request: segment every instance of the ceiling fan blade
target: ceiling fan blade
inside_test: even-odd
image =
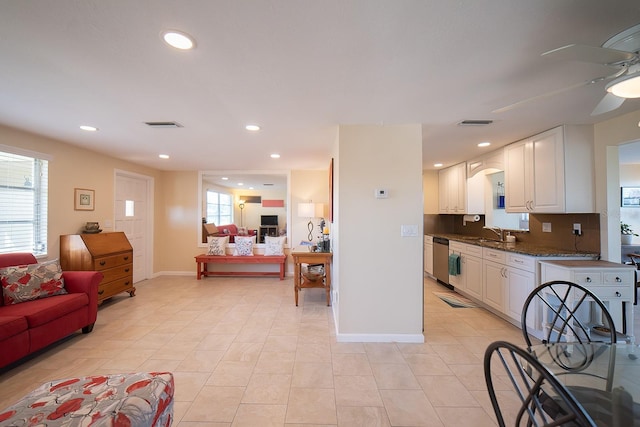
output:
[[[492,111],[492,113],[501,113],[515,108],[527,103],[549,97],[568,91],[584,86],[599,82],[605,79],[607,77],[600,77],[598,78],[581,82],[573,85],[542,94],[522,100],[498,109]]]
[[[611,93],[607,93],[601,100],[590,115],[593,116],[603,114],[616,109],[620,107],[624,103],[625,98],[619,97]]]
[[[595,63],[607,65],[618,65],[631,60],[637,56],[634,53],[621,51],[613,49],[575,44],[571,44],[544,53],[541,55],[560,60],[577,61]]]

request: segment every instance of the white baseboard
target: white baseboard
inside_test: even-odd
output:
[[[196,277],[196,273],[193,271],[160,271],[162,272],[157,272],[152,274],[152,278],[156,278],[162,276],[191,276]]]
[[[338,333],[336,336],[338,342],[381,342],[419,343],[424,343],[424,334],[342,334]]]

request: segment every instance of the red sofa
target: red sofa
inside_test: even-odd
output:
[[[67,294],[57,295],[12,305],[4,305],[4,299],[0,297],[0,358],[0,368],[5,366],[49,345],[81,329],[83,333],[90,333],[97,318],[98,294],[98,286],[103,276],[101,272],[87,271],[65,271],[62,276]],[[38,263],[36,259],[31,253],[14,253],[10,254],[0,254],[0,268]]]
[[[216,226],[213,224],[203,224],[204,241],[206,242],[206,236],[229,236],[229,243],[234,243],[235,237],[239,235],[238,227],[234,224],[220,225]],[[248,236],[256,236],[258,231],[254,229],[250,229],[246,231]]]

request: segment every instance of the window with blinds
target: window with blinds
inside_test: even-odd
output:
[[[41,158],[4,151],[0,151],[0,253],[21,252],[30,252],[36,255],[42,255],[47,253],[48,171],[48,160]]]
[[[232,224],[233,222],[232,196],[229,194],[221,193],[207,189],[206,196],[207,202],[206,219],[207,223],[213,223],[217,225],[223,225]]]

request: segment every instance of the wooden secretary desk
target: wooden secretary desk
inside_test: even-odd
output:
[[[98,292],[98,303],[122,292],[128,292],[130,296],[134,296],[136,290],[133,284],[133,249],[124,232],[109,232],[105,233],[66,235],[60,236],[60,262],[63,270],[76,271],[98,271],[103,273],[103,278],[99,285]]]

